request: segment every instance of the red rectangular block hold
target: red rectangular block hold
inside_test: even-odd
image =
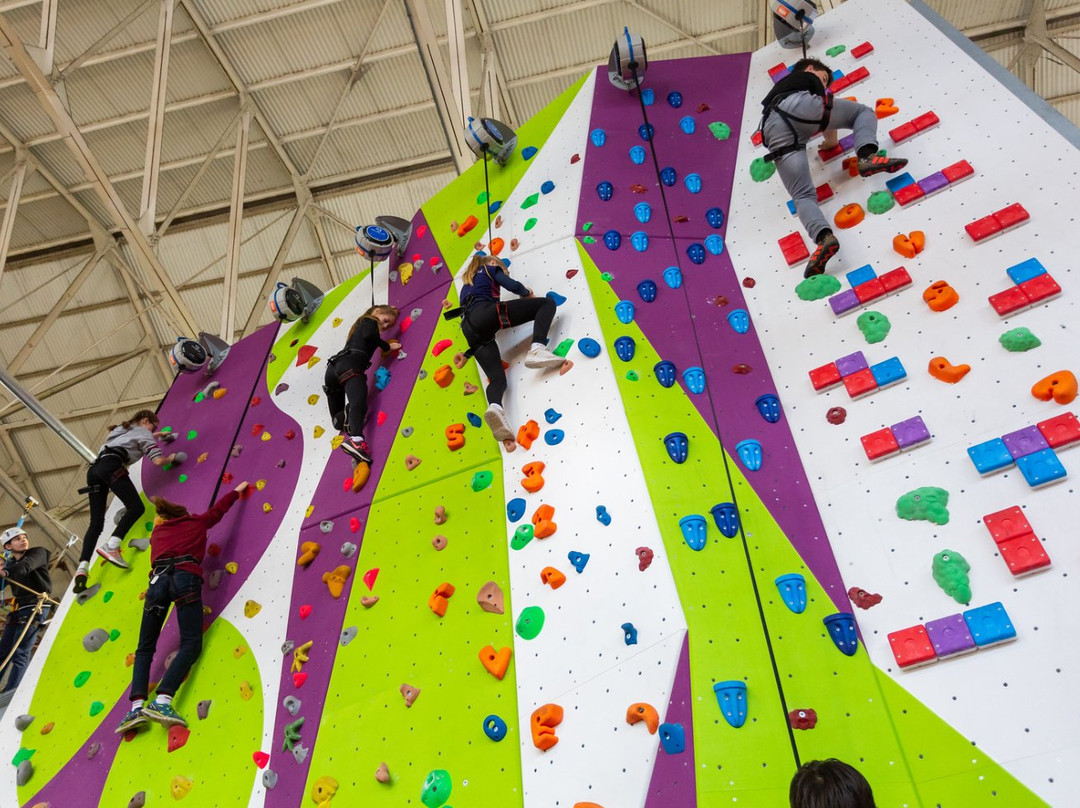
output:
[[[974,170],[967,160],[961,160],[943,169],[942,172],[950,184],[954,184],[970,177],[974,175]]]
[[[771,77],[786,70],[788,68],[784,63],[780,63],[768,69],[768,75]]]
[[[990,215],[975,221],[965,226],[965,230],[975,243],[981,242],[992,236],[1000,234],[1004,229],[994,215]]]
[[[911,123],[919,133],[926,131],[940,124],[940,119],[933,111],[929,111],[911,120]]]
[[[899,189],[893,193],[894,198],[901,207],[905,207],[924,198],[925,193],[917,183],[913,183]]]
[[[831,363],[809,371],[809,376],[815,390],[819,392],[823,392],[836,386],[842,382],[842,378],[839,370],[835,362]]]
[[[871,461],[879,460],[900,452],[900,447],[890,428],[886,427],[880,430],[864,435],[860,439],[867,457]]]
[[[1019,286],[1014,286],[1004,291],[988,297],[991,305],[1000,317],[1005,317],[1030,307],[1031,303]]]
[[[833,80],[829,87],[830,93],[835,97],[841,92],[843,92],[852,83],[849,76],[845,75]]]
[[[1016,203],[994,213],[993,217],[1004,231],[1021,225],[1030,220],[1030,215],[1021,204]]]
[[[937,655],[923,625],[917,625],[909,628],[889,633],[887,637],[898,666],[903,669],[911,668],[937,661]]]
[[[1019,506],[1014,506],[983,516],[983,522],[996,544],[1027,534],[1033,533],[1033,529]]]
[[[899,144],[915,136],[919,132],[912,122],[907,122],[890,130],[889,134],[894,144]]]
[[[856,373],[843,377],[843,383],[849,395],[853,399],[857,399],[874,392],[878,389],[878,384],[869,368],[865,368]]]
[[[1019,284],[1019,288],[1032,304],[1040,303],[1051,299],[1061,294],[1062,288],[1047,272]]]
[[[809,252],[802,235],[796,231],[778,241],[785,260],[789,266],[794,266],[809,257]]]
[[[761,146],[763,142],[763,137],[761,131],[756,131],[752,134],[751,139],[752,145],[757,146]]]
[[[870,77],[870,71],[865,66],[861,66],[850,73],[846,74],[844,78],[847,79],[848,87],[855,84]]]
[[[912,281],[911,277],[905,267],[899,267],[882,275],[878,278],[888,295],[911,285]]]
[[[852,48],[851,53],[854,58],[862,58],[874,51],[873,45],[868,41],[862,43],[859,45]]]
[[[1074,413],[1066,412],[1052,418],[1037,423],[1037,427],[1051,448],[1060,449],[1080,442],[1080,420]]]
[[[816,188],[817,200],[820,203],[825,201],[833,197],[834,191],[829,183],[824,183]]]
[[[842,156],[845,152],[845,151],[842,145],[839,144],[831,149],[818,149],[818,155],[823,163],[828,163]]]
[[[1032,532],[997,544],[998,548],[1002,558],[1012,574],[1017,577],[1027,575],[1047,569],[1051,566],[1051,560],[1043,547],[1042,543]]]
[[[879,278],[875,278],[857,285],[853,289],[859,302],[864,304],[885,296],[887,292],[884,286]]]

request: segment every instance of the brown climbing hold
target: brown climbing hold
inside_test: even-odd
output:
[[[872,594],[858,587],[853,587],[848,590],[848,598],[858,607],[865,610],[871,608],[881,602],[882,598],[880,594]]]
[[[742,284],[745,288],[754,288],[756,285],[756,281],[753,277],[749,277],[749,276],[743,279]]]
[[[680,214],[675,216],[673,220],[676,223],[686,223],[690,220],[688,216]]]
[[[296,564],[305,568],[313,562],[317,556],[321,548],[319,543],[311,541],[302,542],[301,549],[301,554]]]
[[[390,774],[386,763],[382,762],[375,774],[375,779],[379,782],[384,784],[390,782]]]
[[[742,363],[738,363],[733,368],[733,372],[739,375],[746,375],[750,373],[752,369],[748,364]]]
[[[97,742],[90,744],[87,753],[87,759],[90,760],[94,759],[101,751],[101,744]]]
[[[554,508],[546,504],[542,504],[533,515],[532,520],[534,528],[534,537],[538,539],[548,538],[556,532],[557,524],[552,521],[554,513]]]
[[[444,365],[435,370],[433,376],[435,382],[439,387],[444,388],[448,387],[453,381],[454,377],[454,373],[449,365]]]
[[[510,663],[512,652],[509,647],[504,647],[496,652],[492,645],[487,645],[479,653],[479,658],[486,670],[496,678],[501,681],[504,677]]]
[[[432,612],[441,618],[445,615],[448,604],[448,599],[453,596],[455,589],[453,585],[447,582],[443,582],[438,586],[429,599],[428,605]]]
[[[49,722],[40,728],[40,735],[48,735],[53,729],[56,723],[53,722]]]
[[[540,432],[538,423],[531,419],[520,427],[517,433],[517,443],[527,450],[531,449],[532,444],[539,436]]]
[[[504,614],[504,596],[500,587],[493,581],[489,581],[482,586],[479,591],[477,597],[477,601],[482,610],[489,613]]]
[[[638,560],[639,571],[645,571],[651,564],[654,557],[654,553],[650,548],[642,546],[637,548],[636,551],[639,561]]]
[[[442,551],[447,545],[448,541],[446,537],[438,533],[432,540],[431,543],[436,551]]]
[[[716,295],[713,300],[714,305],[721,307],[728,305],[729,301],[727,297],[722,295]]]
[[[407,470],[411,471],[420,465],[421,459],[411,454],[406,456],[404,460],[405,465]]]
[[[170,753],[183,747],[186,743],[190,735],[190,731],[186,726],[178,725],[174,725],[169,728],[167,744],[167,751]]]
[[[841,407],[833,407],[828,410],[826,414],[826,419],[830,424],[837,425],[843,424],[845,422],[847,413],[845,408]]]
[[[960,381],[971,369],[970,365],[964,364],[955,366],[943,357],[939,356],[931,359],[928,368],[930,375],[939,380],[950,384],[954,384]]]
[[[336,599],[340,597],[343,591],[345,585],[352,572],[351,568],[345,565],[340,565],[333,570],[323,574],[322,579],[327,586],[332,597]]]
[[[1042,379],[1031,388],[1032,395],[1039,400],[1048,401],[1052,399],[1058,404],[1067,405],[1077,398],[1078,391],[1078,384],[1076,376],[1070,370],[1060,370]]]
[[[658,713],[654,707],[647,703],[636,703],[629,706],[626,712],[626,720],[628,724],[633,725],[644,721],[650,734],[655,734],[659,726],[659,717]]]
[[[540,571],[540,578],[542,583],[550,586],[554,590],[560,588],[566,581],[566,576],[556,568],[549,566]]]
[[[563,721],[563,708],[554,704],[546,704],[533,711],[530,722],[532,739],[535,747],[543,751],[547,751],[559,742],[554,729]]]
[[[790,726],[795,729],[802,730],[807,730],[812,729],[816,726],[817,718],[816,711],[808,708],[806,709],[798,709],[790,711],[788,715]]]
[[[545,468],[545,463],[538,461],[534,461],[523,466],[522,471],[526,477],[522,479],[521,484],[525,490],[531,493],[535,493],[542,489],[545,483],[542,473]]]
[[[447,514],[444,506],[440,505],[434,509],[434,523],[437,525],[443,525],[447,520]]]
[[[363,596],[361,599],[361,605],[366,609],[368,609],[375,605],[378,602],[379,598],[378,596]]]
[[[406,707],[411,707],[420,694],[420,689],[414,687],[404,682],[399,689],[405,701]]]
[[[452,451],[456,451],[464,447],[465,441],[464,433],[465,427],[463,423],[455,423],[446,427],[445,434],[448,449]]]
[[[127,655],[125,659],[125,667],[132,667],[134,662],[135,654],[132,652]]]
[[[648,189],[647,187],[639,183],[635,183],[630,186],[630,191],[635,194],[642,194],[647,193]]]
[[[466,380],[464,383],[464,395],[468,396],[473,394],[477,392],[479,388],[475,385]]]
[[[129,801],[127,808],[144,808],[146,797],[145,791],[139,791]],[[48,803],[38,803],[33,807],[44,806],[44,808],[48,808]]]

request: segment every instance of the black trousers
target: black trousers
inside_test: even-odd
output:
[[[368,380],[365,373],[366,368],[361,368],[349,364],[344,360],[328,361],[324,379],[324,391],[327,397],[327,402],[332,418],[347,411],[345,420],[349,428],[349,434],[353,436],[362,436],[367,413]]]
[[[110,489],[120,499],[126,509],[124,515],[116,525],[112,535],[122,539],[141,517],[145,511],[145,507],[132,481],[122,460],[116,456],[107,454],[98,458],[87,470],[87,484],[91,489],[88,495],[90,514],[90,521],[84,538],[80,555],[80,562],[89,562],[93,556],[97,541],[103,529],[108,495]]]
[[[134,660],[130,696],[131,700],[148,698],[150,670],[159,637],[171,605],[175,603],[175,611],[180,634],[180,643],[177,654],[159,682],[156,693],[160,695],[174,695],[201,653],[203,616],[201,594],[202,578],[180,569],[153,576],[146,591],[138,644]]]
[[[489,404],[501,404],[506,390],[507,382],[500,351],[494,337],[500,327],[513,327],[529,322],[533,323],[533,341],[546,345],[548,332],[552,323],[556,308],[555,302],[546,296],[511,300],[499,305],[494,302],[473,304],[462,318],[462,331],[478,363],[489,380],[486,393]],[[500,323],[499,309],[501,305],[505,313],[505,321]]]

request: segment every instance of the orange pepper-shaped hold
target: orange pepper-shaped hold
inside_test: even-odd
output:
[[[959,382],[971,369],[970,365],[964,364],[955,366],[950,363],[943,357],[938,356],[931,359],[928,370],[931,376],[941,381],[952,384]]]
[[[865,216],[863,208],[857,203],[851,203],[840,208],[834,216],[834,224],[841,229],[847,229],[855,226],[862,222]]]
[[[489,242],[489,250],[492,255],[499,255],[504,247],[504,240],[500,237],[496,237]]]
[[[876,118],[881,119],[888,117],[899,112],[899,110],[893,98],[881,98],[876,100],[875,107],[875,114]]]
[[[526,476],[521,483],[525,490],[531,493],[535,493],[542,489],[545,481],[541,474],[545,468],[545,464],[539,461],[535,461],[523,466],[522,471]]]
[[[539,437],[540,431],[537,421],[530,419],[527,423],[520,427],[517,434],[517,443],[527,450],[531,449],[532,442]]]
[[[479,659],[487,671],[501,681],[504,677],[508,668],[512,654],[510,647],[504,647],[496,652],[492,645],[487,645],[479,653]]]
[[[642,722],[646,723],[649,733],[654,734],[657,732],[659,724],[659,717],[656,709],[647,703],[636,703],[627,708],[626,717],[627,724],[633,725]]]
[[[440,618],[445,615],[448,604],[448,599],[455,593],[455,587],[449,583],[445,582],[440,584],[430,597],[428,605],[431,610]]]
[[[557,526],[552,520],[554,513],[554,507],[544,504],[537,509],[532,518],[532,522],[534,526],[534,537],[538,539],[543,539],[551,536],[556,532]]]
[[[937,281],[930,285],[923,293],[923,298],[931,310],[937,312],[941,312],[950,308],[958,302],[959,298],[958,293],[945,281]]]
[[[547,751],[558,743],[558,738],[555,734],[554,728],[558,726],[563,720],[563,708],[554,704],[546,704],[535,710],[531,716],[531,733],[534,746],[543,751]]]
[[[460,423],[456,423],[448,426],[445,431],[445,435],[447,439],[447,446],[452,451],[456,451],[462,448],[465,444],[464,429],[464,424]]]
[[[1076,376],[1070,371],[1062,370],[1054,373],[1037,382],[1031,389],[1032,395],[1041,401],[1048,401],[1052,398],[1057,404],[1067,405],[1077,398],[1078,391],[1078,384]]]
[[[463,236],[472,230],[478,223],[477,218],[470,214],[457,229],[457,234],[459,237]]]
[[[433,377],[437,385],[442,388],[446,388],[453,382],[454,374],[449,365],[444,365],[434,371]]]
[[[548,566],[541,571],[540,576],[542,583],[550,585],[552,589],[559,589],[566,581],[566,576],[556,568]]]
[[[922,252],[925,246],[925,234],[921,231],[913,231],[908,234],[899,234],[895,236],[892,243],[894,251],[907,258],[913,258],[918,254]]]

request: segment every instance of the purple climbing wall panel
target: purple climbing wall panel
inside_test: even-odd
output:
[[[685,731],[686,748],[684,753],[677,755],[668,755],[661,750],[657,754],[644,808],[667,808],[671,806],[696,806],[696,788],[691,689],[690,680],[689,638],[684,637],[667,710],[662,717],[663,722],[681,724]]]

